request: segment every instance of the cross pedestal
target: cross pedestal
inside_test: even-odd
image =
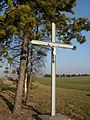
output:
[[[56,113],[56,108],[55,110],[56,106],[55,103],[56,105],[56,47],[65,48],[73,49],[74,47],[72,45],[59,43],[54,42],[56,41],[56,33],[55,35],[56,32],[55,27],[55,23],[52,23],[52,41],[50,42],[46,42],[42,41],[34,40],[31,41],[32,44],[39,45],[50,46],[52,48],[51,51],[51,118],[49,119],[50,116],[46,117],[48,119],[45,119],[46,120],[51,120],[52,117],[52,120],[69,120],[70,119],[57,119],[57,116],[56,119],[55,119]],[[39,119],[41,120],[44,120],[44,117],[43,119]],[[54,116],[54,119],[53,118]]]
[[[59,114],[54,115],[56,116],[44,115],[39,115],[35,118],[38,120],[72,120],[68,117],[63,115],[58,113]]]

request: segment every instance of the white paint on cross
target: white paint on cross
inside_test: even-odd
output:
[[[56,32],[55,27],[55,23],[52,23],[52,41],[51,42],[47,42],[35,40],[32,40],[31,43],[37,45],[51,46],[52,50],[51,48],[51,116],[55,116],[56,114],[56,47],[65,48],[73,49],[74,47],[74,46],[67,44],[58,43],[54,42],[56,41],[56,33],[55,35]]]
[[[58,47],[65,48],[69,48],[73,49],[73,46],[69,44],[58,43],[54,42],[48,42],[35,40],[32,40],[31,42],[32,44],[41,45],[53,47]]]

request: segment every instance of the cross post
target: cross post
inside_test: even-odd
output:
[[[51,51],[51,116],[55,116],[56,112],[55,107],[56,109],[56,47],[52,46]],[[55,36],[56,36],[55,24],[53,23],[52,23],[52,41],[54,44],[56,40]]]
[[[46,42],[42,41],[34,40],[31,41],[32,44],[39,45],[50,46],[51,48],[51,116],[55,116],[56,114],[56,47],[65,48],[73,49],[75,47],[73,46],[68,44],[56,43],[56,34],[55,23],[52,23],[52,38],[51,42]]]

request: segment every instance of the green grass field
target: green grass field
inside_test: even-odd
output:
[[[90,91],[90,77],[60,77],[56,78],[56,86],[60,88],[74,89],[83,90]],[[36,80],[40,83],[44,85],[50,86],[51,82],[51,78],[37,78]]]
[[[90,120],[90,77],[59,77],[58,79],[57,77],[56,83],[57,87],[56,92],[56,100],[57,112],[59,112],[64,113],[68,115],[72,118],[75,118],[77,120]],[[46,102],[41,102],[40,104],[45,111],[45,106],[47,111],[48,109],[49,104],[47,100],[48,98],[49,100],[50,95],[50,91],[51,79],[49,78],[36,78],[36,82],[37,80],[39,84],[36,93],[38,90],[39,94],[40,95],[36,98],[39,99],[41,99],[43,101],[43,99],[46,99],[47,103],[47,105],[44,103]],[[38,97],[40,96],[41,96],[40,98]],[[43,107],[44,105],[44,109]]]

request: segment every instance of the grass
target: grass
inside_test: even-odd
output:
[[[57,96],[56,100],[57,112],[61,112],[60,113],[69,115],[71,118],[75,118],[77,120],[90,120],[90,77],[68,77],[64,78],[64,77],[62,78],[57,78],[57,88],[56,92]],[[40,94],[35,96],[39,96],[36,98],[40,100],[38,101],[40,105],[39,107],[43,108],[44,112],[46,112],[50,106],[50,82],[51,84],[50,78],[37,78],[36,81],[38,81],[39,85],[38,89],[35,93],[36,94],[37,94],[37,91],[40,92],[38,93]],[[37,106],[38,110],[40,109]],[[39,97],[40,95],[42,97]],[[42,101],[41,103],[39,102]],[[47,100],[48,98],[48,102]]]
[[[90,77],[64,77],[60,78],[57,78],[57,82],[56,97],[56,112],[59,113],[67,115],[74,120],[90,120]],[[3,120],[23,120],[21,119],[26,120],[32,116],[32,120],[33,120],[34,116],[38,114],[43,114],[50,113],[50,107],[51,93],[51,89],[50,84],[51,86],[51,82],[50,78],[35,78],[37,80],[32,84],[37,87],[34,87],[34,89],[31,89],[30,99],[30,103],[29,107],[26,107],[23,103],[22,108],[22,112],[23,114],[17,118],[16,117],[18,116],[13,116],[10,112],[13,106],[14,102],[15,89],[15,85],[11,84],[7,85],[7,82],[3,92],[2,90],[0,93],[0,118]]]
[[[60,77],[56,79],[56,86],[60,88],[74,89],[83,90],[90,91],[90,77]],[[44,85],[50,86],[51,82],[51,78],[37,78],[36,80],[40,83]]]

